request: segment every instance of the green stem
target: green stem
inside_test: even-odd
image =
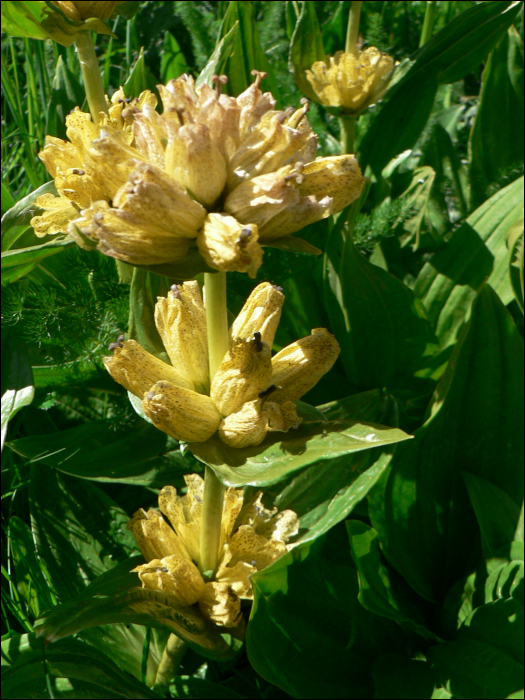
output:
[[[423,26],[420,39],[419,47],[423,46],[430,39],[432,35],[432,31],[436,15],[436,0],[428,0],[426,4],[426,8]]]
[[[226,272],[205,273],[204,280],[210,375],[211,382],[229,347],[226,286]],[[218,564],[220,531],[224,494],[225,488],[217,478],[211,468],[206,467],[205,471],[204,488],[201,521],[200,546],[200,568],[202,573],[215,573]]]
[[[181,639],[174,634],[170,634],[163,652],[158,668],[154,684],[152,690],[160,694],[164,694],[167,690],[171,679],[175,676],[178,668],[187,649],[187,644]]]
[[[346,53],[350,53],[356,56],[358,55],[358,50],[357,45],[358,41],[360,16],[362,1],[353,1],[350,8],[347,30],[345,50]]]
[[[98,61],[94,48],[91,31],[79,33],[76,42],[76,46],[81,68],[85,90],[90,112],[94,123],[98,124],[100,120],[99,115],[100,111],[108,112],[102,80],[99,68]]]
[[[354,153],[355,130],[357,117],[352,115],[342,115],[339,117],[341,144],[341,154],[347,154]]]

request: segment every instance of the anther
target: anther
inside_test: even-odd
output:
[[[216,74],[211,77],[211,82],[214,86],[217,98],[219,98],[221,91],[221,86],[227,84],[229,78],[225,75],[218,75]]]
[[[256,352],[260,352],[263,348],[263,344],[261,340],[261,333],[259,332],[254,332],[253,337],[253,341],[255,346]]]
[[[275,285],[274,284],[274,289],[277,291],[282,293],[283,292],[283,288],[281,286]]]
[[[111,343],[108,347],[108,348],[111,352],[117,348],[121,348],[123,347],[124,335],[120,334],[118,337],[116,342]]]
[[[154,392],[153,390],[149,392],[146,397],[147,400],[152,400],[155,395],[155,390]]]
[[[251,234],[252,233],[250,228],[246,227],[241,230],[238,241],[237,242],[240,248],[243,249],[248,245]]]
[[[155,572],[159,572],[168,573],[169,571],[167,567],[156,567],[155,570]]]
[[[98,212],[94,214],[93,219],[96,223],[99,223],[104,220],[104,216],[102,212]]]
[[[72,174],[81,176],[85,174],[85,171],[81,169],[74,168],[70,170]]]
[[[180,297],[180,293],[178,285],[174,284],[172,286],[171,284],[170,290],[175,298],[179,298]]]
[[[258,393],[258,397],[264,402],[269,396],[277,390],[277,389],[276,385],[272,384],[264,391]]]
[[[202,499],[199,495],[195,494],[194,495],[194,500],[198,502],[198,503],[202,503]]]

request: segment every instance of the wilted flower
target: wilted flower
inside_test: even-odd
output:
[[[306,73],[307,79],[311,85],[320,103],[328,107],[341,107],[343,114],[357,115],[367,107],[380,100],[387,88],[394,68],[394,60],[388,55],[374,47],[370,47],[356,55],[339,51],[333,56],[326,56],[324,61],[316,61]]]
[[[120,91],[113,96],[108,116],[101,113],[101,123],[95,127],[89,115],[77,110],[66,118],[68,142],[48,136],[40,156],[54,180],[61,197],[58,202],[47,194],[35,202],[46,211],[31,222],[38,236],[64,231],[64,224],[81,247],[97,247],[101,252],[133,264],[144,265],[182,262],[191,246],[197,246],[207,264],[219,270],[247,272],[253,278],[262,260],[261,244],[284,237],[347,206],[361,194],[364,180],[356,160],[350,154],[314,160],[318,141],[307,120],[308,102],[298,109],[275,110],[275,99],[259,87],[264,74],[256,72],[255,82],[236,99],[220,93],[220,85],[225,79],[215,77],[215,90],[204,84],[196,88],[192,77],[185,76],[158,87],[164,104],[161,116],[155,109],[156,99],[148,90],[130,103]]]
[[[79,21],[86,20],[90,18],[97,18],[104,21],[110,18],[117,6],[124,4],[125,0],[119,1],[53,1],[50,3],[61,9],[68,18],[75,21]]]
[[[288,551],[287,540],[298,532],[298,517],[292,510],[286,510],[278,513],[276,508],[268,510],[261,503],[262,493],[258,492],[249,502],[243,504],[243,491],[230,488],[225,491],[220,530],[218,567],[212,581],[204,582],[199,546],[204,482],[198,474],[184,475],[187,487],[187,495],[179,496],[174,486],[166,486],[159,493],[160,511],[138,509],[128,524],[147,563],[136,567],[133,571],[138,573],[143,587],[163,591],[172,595],[188,606],[198,604],[203,614],[216,624],[225,627],[236,627],[241,620],[240,599],[253,599],[253,592],[249,576],[266,567]],[[169,519],[170,526],[163,516]]]
[[[205,311],[197,281],[191,281],[179,286],[173,285],[166,298],[159,296],[155,311],[155,322],[172,364],[168,365],[148,352],[134,340],[122,341],[112,344],[113,356],[104,358],[104,364],[114,379],[142,400],[144,411],[156,427],[177,439],[189,442],[204,442],[217,431],[222,441],[235,448],[261,444],[268,431],[287,431],[301,423],[294,403],[315,385],[333,365],[339,355],[339,344],[325,328],[313,329],[312,334],[289,345],[272,357],[271,350],[284,299],[283,290],[268,283],[262,283],[253,291],[230,330],[229,349],[211,382],[208,365],[208,345]]]

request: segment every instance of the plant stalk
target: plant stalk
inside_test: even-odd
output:
[[[210,376],[210,383],[229,348],[227,309],[226,282],[226,272],[205,273],[204,280]],[[206,572],[210,575],[215,573],[218,563],[220,531],[225,487],[220,482],[211,468],[206,465],[205,472],[201,522],[200,545],[200,560],[199,565],[202,573]]]
[[[187,643],[174,634],[170,634],[164,649],[162,655],[158,668],[154,684],[152,690],[160,694],[164,694],[167,690],[171,679],[175,676],[178,668],[187,649]]]
[[[98,60],[94,48],[91,31],[80,32],[75,43],[80,63],[83,80],[87,99],[90,112],[94,123],[98,124],[100,120],[99,115],[100,111],[108,112],[102,80],[99,69]]]
[[[436,0],[428,0],[426,4],[426,8],[423,26],[420,39],[419,47],[422,47],[430,39],[432,35],[432,31],[436,15]]]
[[[358,50],[357,43],[358,45],[359,25],[362,1],[353,1],[351,5],[348,22],[345,48],[345,52],[358,56]]]
[[[353,115],[344,115],[344,114],[339,117],[341,144],[341,154],[350,154],[354,153],[354,148],[356,124],[357,117]]]

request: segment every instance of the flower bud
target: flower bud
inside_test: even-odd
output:
[[[208,265],[222,271],[231,271],[246,272],[253,279],[262,262],[263,251],[258,242],[258,230],[256,225],[249,223],[242,225],[234,218],[225,214],[211,213],[207,217],[202,230],[198,232],[197,241],[198,248]]]
[[[236,627],[240,622],[242,615],[240,607],[240,599],[234,592],[227,583],[210,582],[205,584],[205,589],[203,595],[198,601],[200,609],[204,615],[217,625],[225,627]]]
[[[190,442],[205,442],[217,430],[221,417],[213,401],[208,396],[177,386],[169,381],[162,381],[155,384],[143,400],[143,407],[146,414],[157,428],[178,440]]]
[[[130,392],[141,399],[151,388],[155,384],[161,380],[168,380],[173,384],[186,389],[193,389],[193,383],[181,375],[172,367],[145,350],[141,345],[134,340],[128,340],[120,346],[115,347],[113,356],[108,356],[103,358],[104,365],[113,378]]]
[[[159,506],[161,511],[169,520],[176,533],[185,544],[189,553],[188,558],[200,564],[200,530],[204,481],[198,474],[183,475],[187,486],[187,493],[180,497],[173,486],[165,486],[159,493]]]
[[[323,196],[327,196],[333,199],[333,212],[339,212],[360,196],[366,179],[362,176],[358,161],[352,155],[342,155],[323,158],[309,163],[302,169],[303,181],[296,186],[302,196],[315,195],[317,199]]]
[[[272,395],[272,402],[282,404],[288,401],[296,401],[313,387],[325,373],[329,371],[335,362],[341,349],[334,336],[324,328],[312,329],[312,334],[287,346],[272,358],[272,383],[278,388]]]
[[[261,333],[261,340],[271,348],[273,343],[277,327],[281,317],[281,311],[285,297],[281,289],[267,282],[258,285],[251,293],[232,325],[230,331],[230,337],[236,339],[240,338],[248,339],[256,332]]]
[[[174,554],[184,558],[190,559],[188,550],[184,543],[167,523],[159,512],[155,510],[146,511],[139,509],[127,523],[126,529],[131,530],[144,558],[148,561],[152,559],[165,557]]]
[[[194,604],[200,599],[204,592],[205,583],[197,567],[192,562],[175,555],[171,555],[160,559],[153,559],[148,564],[136,566],[131,572],[137,572],[144,587],[155,590],[160,590],[179,599],[182,603],[189,606]]]
[[[79,21],[86,20],[90,18],[97,18],[103,21],[108,20],[112,15],[115,9],[119,5],[124,4],[124,0],[120,1],[81,1],[77,0],[67,1],[56,1],[52,0],[52,4],[60,8],[68,18],[74,21]]]
[[[252,340],[234,339],[231,344],[230,348],[215,375],[212,382],[210,395],[222,416],[227,416],[240,410],[244,403],[256,399],[259,393],[269,386],[272,373],[271,352],[267,344],[261,341],[261,333],[255,333]]]
[[[175,179],[184,185],[192,196],[199,202],[209,209],[214,205],[219,198],[226,184],[226,165],[220,152],[212,143],[208,126],[202,123],[183,125],[173,137],[169,139],[166,151],[166,171]]]
[[[218,431],[219,437],[223,442],[231,447],[240,448],[259,445],[265,439],[268,429],[268,417],[261,409],[261,399],[244,403],[240,410],[231,414],[221,421]]]
[[[194,281],[190,281],[178,286],[174,284],[166,297],[158,297],[155,309],[155,323],[173,366],[187,379],[193,383],[195,390],[201,393],[209,393],[209,367],[206,316],[198,283]]]
[[[374,47],[370,47],[356,55],[339,51],[333,56],[326,56],[324,61],[316,61],[306,73],[307,79],[317,96],[320,103],[329,107],[341,107],[344,114],[350,114],[357,115],[370,105],[378,101],[387,89],[394,67],[394,61],[391,57]]]

